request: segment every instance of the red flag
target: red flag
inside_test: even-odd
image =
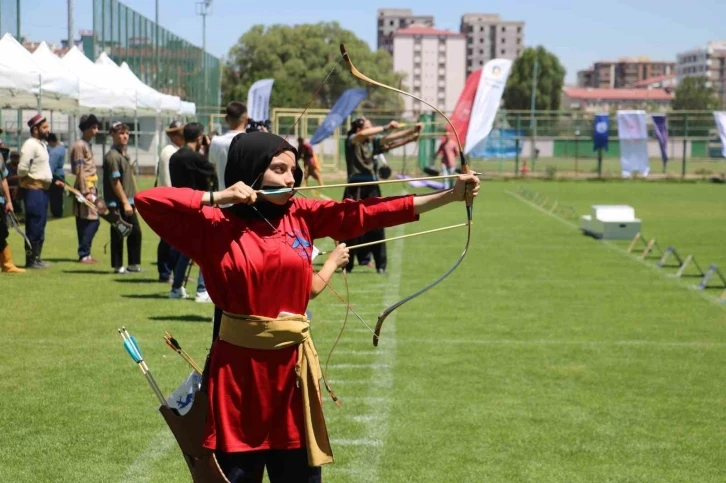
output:
[[[466,138],[470,120],[471,112],[477,90],[482,72],[482,69],[478,69],[470,74],[461,93],[454,110],[450,118],[454,126],[460,137],[462,147],[466,145]],[[450,126],[447,126],[447,132],[450,136],[454,136]]]

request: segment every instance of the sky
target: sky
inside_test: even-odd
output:
[[[726,40],[726,3],[722,0],[690,0],[686,2],[674,0],[602,0],[598,2],[583,0],[494,0],[416,1],[375,3],[366,1],[293,0],[252,1],[248,0],[213,0],[212,13],[207,19],[207,50],[220,57],[225,56],[243,33],[256,24],[293,24],[336,21],[369,43],[372,49],[376,47],[376,8],[411,8],[416,15],[434,15],[436,27],[458,31],[461,15],[465,13],[498,13],[506,20],[525,21],[525,46],[542,45],[557,55],[567,70],[567,83],[574,83],[577,71],[588,67],[597,60],[610,60],[630,56],[648,56],[654,60],[674,60],[677,52],[705,45],[709,40]],[[21,31],[29,40],[58,42],[67,36],[67,0],[22,0]],[[171,31],[197,45],[202,45],[202,20],[195,13],[195,0],[158,0],[160,5],[160,23]],[[92,0],[74,0],[75,31],[93,28]],[[155,14],[155,2],[151,0],[125,0],[125,4],[153,20]]]

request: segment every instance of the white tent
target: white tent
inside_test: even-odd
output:
[[[95,110],[110,111],[132,115],[136,109],[136,95],[134,89],[122,85],[117,76],[110,75],[107,70],[100,68],[84,55],[75,45],[63,58],[62,61],[66,67],[78,75],[80,82],[80,93],[79,104],[84,107],[91,108]]]
[[[129,69],[121,69],[104,51],[96,61],[96,65],[102,69],[108,72],[109,75],[114,75],[125,86],[134,89],[136,98],[136,103],[138,111],[137,115],[157,115],[161,110],[162,98],[162,94],[138,80]]]
[[[4,107],[38,109],[38,95],[41,83],[41,72],[28,51],[17,42],[11,34],[7,33],[0,40],[0,93],[3,97],[2,103]]]
[[[180,114],[183,115],[194,116],[196,113],[196,107],[195,103],[182,101],[181,104],[181,109]]]
[[[0,106],[7,108],[27,107],[30,104],[37,108],[37,97],[32,92],[37,91],[40,83],[39,76],[34,74],[19,72],[16,68],[9,65],[11,61],[2,57],[0,53]]]
[[[166,94],[156,91],[161,97],[161,109],[164,114],[176,115],[180,113],[181,109],[181,101],[179,97]],[[133,78],[135,82],[151,89],[151,88],[144,83],[135,75],[126,62],[123,62],[120,68],[130,74],[129,78]]]
[[[43,93],[42,104],[44,108],[57,109],[63,111],[76,110],[78,106],[79,92],[79,78],[65,66],[59,57],[55,55],[44,41],[43,41],[31,55],[43,72],[42,77],[42,83]],[[48,92],[53,93],[63,93],[63,96],[56,96],[52,102],[48,102]]]

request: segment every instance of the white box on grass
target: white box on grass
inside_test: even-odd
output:
[[[593,205],[591,215],[585,215],[581,217],[581,228],[584,233],[598,239],[615,239],[630,240],[641,231],[641,220],[636,219],[633,207],[626,205]]]

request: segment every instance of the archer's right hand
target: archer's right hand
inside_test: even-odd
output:
[[[350,258],[349,248],[343,243],[337,245],[333,251],[331,252],[327,261],[334,264],[336,269],[345,266],[349,263],[349,256]]]
[[[219,198],[215,195],[215,204],[242,204],[253,205],[256,201],[257,195],[253,189],[241,181],[233,185],[218,193]]]

